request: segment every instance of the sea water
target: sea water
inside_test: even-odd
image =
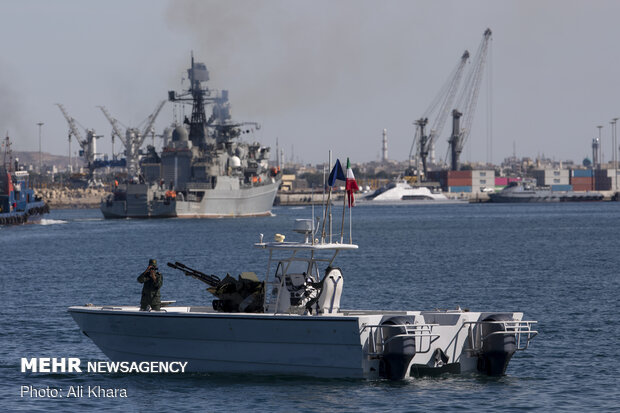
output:
[[[343,308],[366,309],[443,309],[468,308],[474,311],[521,311],[527,320],[538,320],[538,335],[526,351],[515,354],[504,377],[491,378],[474,375],[455,375],[398,381],[331,380],[295,377],[204,374],[21,373],[21,358],[77,357],[85,361],[107,361],[102,352],[80,331],[66,310],[70,305],[139,304],[141,285],[135,279],[154,257],[164,275],[162,300],[175,300],[180,305],[209,305],[212,299],[202,283],[164,265],[169,261],[178,261],[209,274],[237,276],[242,270],[264,275],[267,253],[252,246],[263,233],[266,241],[283,232],[290,241],[300,236],[292,232],[294,218],[312,218],[312,208],[274,208],[272,217],[237,219],[104,220],[98,210],[56,210],[38,224],[0,228],[0,403],[3,411],[95,410],[154,411],[497,411],[612,411],[620,408],[620,322],[617,313],[620,293],[618,245],[620,230],[620,203],[540,205],[462,205],[356,206],[352,211],[352,240],[359,245],[359,251],[341,253],[337,262],[344,274]],[[340,239],[341,209],[334,207],[332,225],[335,240]],[[49,397],[54,388],[66,396],[69,389],[84,393],[74,397]],[[104,394],[85,394],[90,389],[104,389]],[[349,241],[347,214],[345,222],[345,240]]]

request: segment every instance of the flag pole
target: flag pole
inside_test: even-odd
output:
[[[350,244],[352,244],[352,207],[350,207],[349,210],[349,220],[350,240]]]
[[[344,223],[345,217],[346,205],[348,192],[345,189],[345,195],[343,198],[343,210],[342,214],[341,231],[340,243],[342,244],[344,243],[343,238]]]
[[[314,197],[314,187],[312,188],[311,199],[311,219],[312,217],[311,224],[311,234],[312,239],[311,240],[311,244],[314,245],[315,243],[315,238],[316,230],[319,228],[315,229],[315,217],[314,215],[315,211],[313,199]]]
[[[332,240],[332,218],[331,207],[330,196],[332,191],[332,187],[330,184],[330,188],[327,203],[327,208],[329,216],[329,237],[330,239],[329,241],[331,244]],[[329,153],[329,164],[331,167],[332,161],[332,152],[330,148]]]
[[[329,213],[329,239],[330,245],[332,242],[332,212],[331,201],[328,205]],[[331,193],[331,188],[330,191]]]
[[[325,224],[327,219],[327,215],[329,210],[329,206],[331,195],[332,188],[330,184],[330,188],[329,190],[326,204],[324,206],[324,210],[321,235],[321,242],[324,243],[326,235],[325,230]],[[329,150],[328,155],[328,168],[330,167],[332,160],[332,154],[331,150]],[[323,195],[325,192],[325,178],[324,180]],[[331,224],[331,217],[330,219],[330,226]]]
[[[328,207],[324,209],[324,213],[322,227],[322,234],[321,239],[322,237],[322,243],[324,243],[326,235],[325,230],[325,223],[327,216]],[[331,194],[331,190],[332,192],[331,185],[328,193],[327,202],[326,206],[327,205],[329,205]]]
[[[324,240],[324,229],[325,209],[325,202],[326,182],[326,177],[325,166],[323,166],[323,181],[322,202],[322,214],[323,222],[322,239],[322,243]]]

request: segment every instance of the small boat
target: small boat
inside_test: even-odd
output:
[[[217,373],[278,374],[333,378],[386,379],[396,380],[445,373],[479,373],[492,376],[504,375],[512,355],[527,348],[537,332],[534,328],[536,321],[525,321],[521,312],[450,310],[410,310],[394,311],[343,309],[340,304],[345,276],[334,260],[342,253],[353,253],[359,249],[356,244],[329,242],[331,236],[319,241],[313,220],[297,220],[293,229],[305,239],[289,243],[279,232],[271,242],[264,241],[262,235],[254,247],[268,254],[267,273],[262,281],[253,273],[242,273],[237,280],[229,276],[222,280],[178,263],[167,264],[209,284],[209,291],[216,297],[211,306],[165,306],[159,311],[140,311],[137,306],[107,305],[72,306],[68,310],[83,334],[90,338],[111,360],[120,362],[167,361],[188,362],[186,371]],[[350,279],[355,280],[360,274],[351,274]]]
[[[518,182],[512,182],[500,191],[500,192],[489,194],[490,202],[499,203],[544,203],[567,202],[582,202],[603,201],[604,197],[601,193],[593,191],[580,192],[572,191],[557,191],[549,189],[537,188],[535,181],[525,180]]]
[[[394,203],[398,204],[405,203],[467,203],[462,200],[451,199],[445,196],[442,192],[433,190],[424,186],[412,186],[405,180],[397,180],[386,185],[365,196],[360,199],[360,204],[366,203],[370,204],[387,203]]]
[[[10,225],[21,224],[41,218],[41,216],[49,212],[49,206],[40,198],[35,195],[34,191],[29,184],[29,172],[18,169],[13,163],[10,147],[11,143],[8,135],[3,143],[5,149],[4,158],[4,164],[0,169],[0,225]]]

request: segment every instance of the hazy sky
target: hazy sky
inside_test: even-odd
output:
[[[90,1],[76,0],[0,0],[0,132],[11,135],[16,150],[38,150],[38,121],[43,122],[43,151],[67,155],[67,123],[54,103],[61,102],[79,123],[105,136],[98,143],[98,151],[111,152],[111,128],[96,106],[103,105],[127,127],[141,123],[170,90],[179,90],[191,52],[210,69],[212,89],[229,89],[234,119],[262,123],[257,140],[274,148],[277,136],[288,160],[294,150],[295,160],[315,163],[325,160],[328,149],[355,162],[379,159],[383,127],[388,129],[389,159],[407,160],[414,132],[412,122],[423,114],[466,48],[474,55],[487,26],[494,32],[486,74],[492,73],[492,107],[488,107],[488,83],[484,79],[472,132],[464,150],[462,160],[487,161],[487,124],[492,123],[492,159],[495,163],[512,154],[514,143],[518,156],[544,156],[579,161],[591,153],[591,139],[599,134],[596,125],[602,125],[604,160],[611,158],[610,119],[620,115],[620,1],[462,1],[237,0],[231,1],[121,0]],[[172,121],[172,104],[166,104],[155,125],[158,133]],[[449,124],[437,142],[437,157],[445,158]]]

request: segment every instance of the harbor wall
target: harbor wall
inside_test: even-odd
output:
[[[36,189],[35,193],[48,203],[51,209],[74,208],[99,208],[101,200],[108,192],[103,188],[79,188],[73,189],[64,187],[66,188],[40,189]]]

